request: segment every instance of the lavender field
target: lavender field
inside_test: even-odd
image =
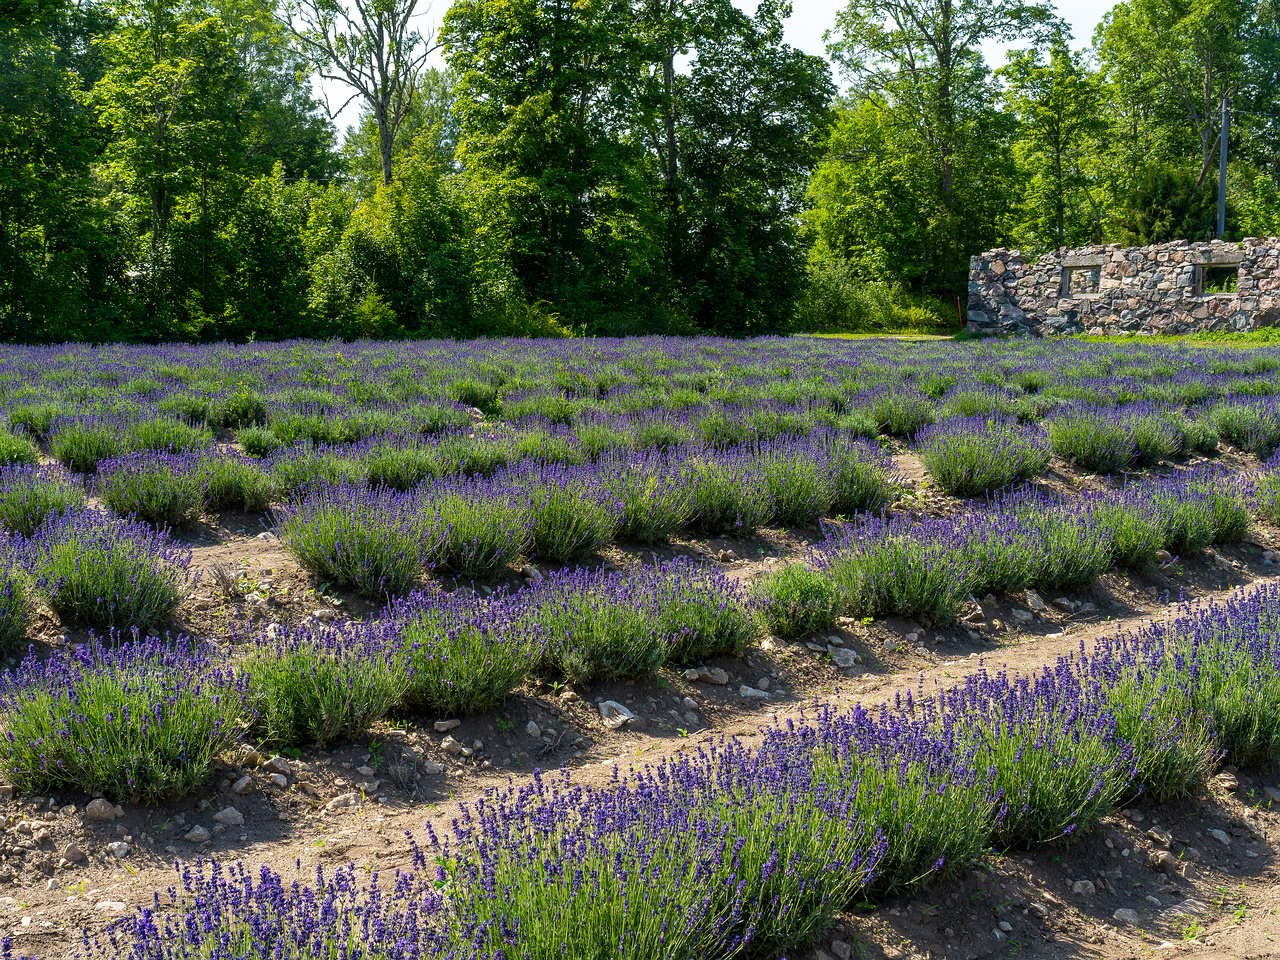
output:
[[[139,806],[226,803],[236,819],[241,775],[324,812],[373,801],[307,791],[287,757],[324,757],[399,729],[488,724],[493,739],[430,741],[444,783],[455,768],[503,770],[491,742],[526,732],[515,704],[594,691],[613,708],[591,707],[597,743],[644,721],[612,698],[636,689],[677,704],[679,737],[757,716],[767,729],[752,745],[721,735],[598,784],[525,770],[504,789],[472,792],[446,837],[427,827],[393,877],[328,870],[297,886],[270,870],[182,865],[181,884],[75,948],[94,957],[797,957],[852,903],[925,888],[1000,850],[1068,843],[1137,797],[1169,802],[1195,794],[1221,764],[1252,769],[1280,756],[1280,700],[1274,644],[1280,589],[1269,578],[1274,521],[1280,520],[1280,350],[1057,342],[655,339],[9,348],[0,353],[0,712],[0,771],[18,796]],[[1224,551],[1254,551],[1259,585],[1163,626],[1121,631],[1014,671],[969,670],[961,680],[875,708],[824,699],[827,684],[909,664],[912,651],[941,661],[990,644],[990,608],[1031,627],[1087,614],[1095,594],[1158,582],[1203,595],[1223,587]],[[247,561],[271,548],[290,566],[293,594],[254,581]],[[725,683],[780,650],[794,665],[768,682]],[[561,741],[528,721],[539,767],[567,764]],[[854,639],[883,625],[911,638],[860,653]],[[175,857],[227,854],[208,830]],[[412,816],[426,767],[416,760],[417,787],[396,782]],[[274,788],[254,765],[274,753]],[[792,713],[770,721],[757,711],[787,703]]]

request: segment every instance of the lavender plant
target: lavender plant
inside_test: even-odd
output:
[[[20,464],[33,465],[37,463],[39,458],[39,453],[35,446],[25,437],[11,433],[7,431],[0,430],[0,465]]]
[[[142,802],[188,794],[207,779],[218,755],[238,741],[240,730],[233,718],[243,713],[244,683],[237,671],[225,668],[186,639],[140,640],[136,631],[122,644],[115,635],[44,661],[30,656],[15,673],[0,676],[0,709],[4,710],[6,730],[0,737],[0,766],[9,781],[25,792],[77,791],[125,802]]]
[[[205,498],[206,486],[199,459],[147,452],[128,455],[120,459],[104,460],[99,463],[95,483],[96,491],[106,505],[121,516],[133,517],[159,527],[179,528],[189,525],[198,517]]]
[[[23,466],[0,467],[0,527],[29,537],[48,520],[81,511],[87,502],[83,486],[57,468],[35,468]]]
[[[77,514],[69,514],[43,526],[24,548],[24,558],[38,591],[62,620],[101,628],[158,626],[173,615],[182,601],[192,552],[144,524],[117,520],[92,510]]]
[[[285,746],[324,746],[331,742],[357,738],[403,699],[407,685],[406,673],[396,668],[384,647],[359,628],[303,626],[282,637],[263,641],[241,661],[240,668],[245,679],[245,702],[250,732],[264,742]]]
[[[0,652],[8,653],[20,649],[26,641],[28,628],[34,609],[34,594],[29,574],[21,565],[10,560],[0,560]],[[0,550],[0,555],[7,554],[9,550]]]
[[[835,582],[828,576],[799,564],[792,563],[776,568],[760,577],[755,583],[754,590],[766,628],[773,634],[785,638],[799,637],[831,627],[839,612],[844,609],[844,600]]]
[[[969,497],[982,495],[1039,474],[1047,466],[1050,454],[1048,443],[1038,430],[1028,429],[1010,418],[980,417],[953,418],[922,430],[916,436],[917,449],[924,465],[939,486],[954,496]]]

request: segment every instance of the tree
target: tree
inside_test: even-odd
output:
[[[1007,42],[1026,37],[1041,45],[1062,27],[1048,3],[1011,0],[856,0],[838,15],[835,28],[827,34],[829,51],[846,76],[853,81],[855,96],[875,98],[891,112],[893,125],[913,128],[924,149],[924,156],[938,167],[937,188],[941,216],[937,225],[944,285],[955,286],[961,263],[969,251],[960,248],[954,197],[959,156],[972,148],[974,131],[995,97],[986,68],[982,64],[978,46],[986,41]]]
[[[1084,172],[1085,154],[1093,152],[1098,137],[1106,130],[1098,84],[1079,55],[1071,54],[1064,35],[1055,36],[1046,58],[1037,50],[1011,51],[1004,67],[995,74],[1006,83],[1004,102],[1020,123],[1015,149],[1023,176],[1025,220],[1018,229],[1033,248],[1073,246],[1100,239],[1102,212],[1091,195],[1089,179]]]
[[[1134,179],[1125,206],[1118,212],[1113,229],[1119,240],[1127,246],[1143,246],[1178,239],[1201,241],[1212,239],[1216,228],[1216,207],[1212,184],[1197,182],[1197,174],[1183,165],[1156,162],[1146,165]]]
[[[393,146],[393,157],[411,157],[414,164],[427,162],[442,175],[454,169],[459,134],[453,91],[455,80],[447,71],[429,67],[420,76],[410,109],[398,131]],[[343,147],[346,170],[361,196],[371,196],[382,179],[381,148],[378,128],[372,112],[365,108],[357,125],[348,128]]]
[[[281,22],[289,27],[303,52],[315,63],[322,76],[348,85],[365,104],[377,127],[383,184],[391,183],[393,147],[399,130],[409,114],[427,58],[436,49],[429,34],[425,36],[411,26],[419,0],[350,0],[350,6],[340,0],[290,0]]]

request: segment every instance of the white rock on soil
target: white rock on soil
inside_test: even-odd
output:
[[[1130,908],[1119,908],[1113,912],[1113,918],[1122,923],[1129,925],[1137,926],[1141,920],[1138,912]]]
[[[1231,841],[1228,835],[1223,831],[1219,829],[1212,829],[1207,831],[1207,834],[1214,839],[1225,846],[1229,846]]]
[[[454,756],[462,754],[465,748],[452,736],[450,735],[444,738],[441,743],[441,748],[444,752]]]
[[[97,903],[95,909],[100,912],[119,913],[123,913],[127,908],[125,902],[105,900]]]
[[[842,648],[828,647],[827,651],[835,665],[842,668],[849,668],[861,664],[862,661],[860,655],[855,651]]]
[[[262,765],[262,768],[269,773],[274,773],[283,775],[287,777],[292,774],[292,769],[287,759],[281,756],[274,756]]]
[[[1012,614],[1015,619],[1021,622],[1029,622],[1033,619],[1033,615],[1030,611],[1016,608],[1012,610]]]
[[[61,855],[63,859],[70,863],[80,863],[86,859],[86,854],[78,844],[71,842],[66,845],[63,849]]]
[[[635,717],[634,713],[623,705],[615,701],[604,701],[599,704],[599,708],[604,725],[610,729],[618,729]]]
[[[696,669],[696,674],[698,680],[716,685],[727,685],[729,682],[729,676],[727,672],[721,668],[701,666]]]
[[[288,786],[288,778],[282,774],[275,773],[270,775],[268,779],[270,783],[280,789],[286,789]]]
[[[1097,891],[1092,881],[1086,880],[1080,880],[1072,883],[1072,892],[1081,895],[1092,895]]]
[[[449,719],[435,722],[434,727],[435,731],[439,733],[446,733],[455,729],[461,725],[461,721],[456,719]]]
[[[356,768],[355,772],[365,777],[372,777],[375,773],[374,769],[366,765],[361,766]]]
[[[541,729],[535,721],[531,720],[526,725],[526,735],[532,739],[539,739],[542,735]]]
[[[245,820],[244,815],[237,809],[229,806],[213,816],[214,821],[225,826],[240,826],[244,824]]]
[[[107,851],[114,857],[121,858],[129,854],[130,846],[127,842],[121,841],[118,841],[107,844]]]
[[[251,776],[245,775],[235,781],[231,788],[233,793],[243,796],[252,792],[254,788],[253,782]]]
[[[354,792],[350,792],[338,796],[329,801],[324,808],[328,811],[338,810],[357,806],[360,800],[360,795]]]
[[[190,830],[184,835],[184,839],[189,842],[196,844],[204,843],[210,840],[212,835],[208,829],[201,825],[197,825]]]
[[[444,766],[433,761],[425,761],[422,766],[424,774],[437,775],[444,772]]]
[[[331,622],[336,619],[337,615],[336,611],[326,608],[322,608],[314,611],[312,615],[315,620],[322,622]]]
[[[115,806],[104,799],[95,799],[88,804],[85,810],[86,819],[95,822],[108,822],[116,818]]]
[[[739,695],[745,699],[757,699],[768,700],[770,695],[766,692],[744,684],[739,687]]]

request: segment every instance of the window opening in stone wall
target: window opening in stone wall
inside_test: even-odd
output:
[[[1197,270],[1198,294],[1203,295],[1232,294],[1238,290],[1239,266],[1235,264],[1223,265],[1210,265],[1201,266]]]
[[[1087,267],[1064,268],[1061,296],[1065,297],[1100,292],[1101,266],[1085,266]]]

